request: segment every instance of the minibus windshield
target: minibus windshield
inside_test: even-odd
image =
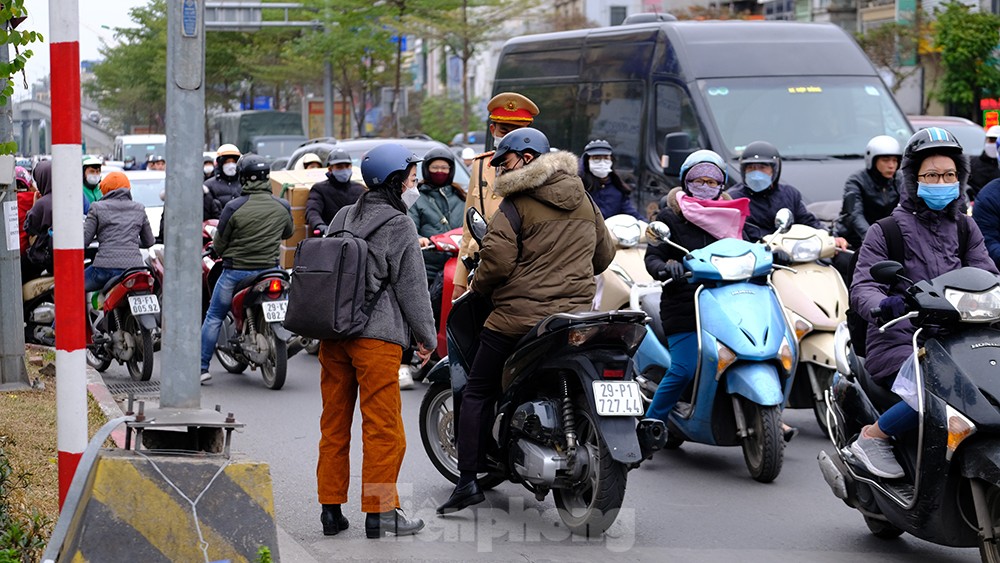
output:
[[[911,127],[878,77],[824,76],[787,77],[771,77],[729,78],[698,80],[698,86],[709,106],[712,119],[730,156],[738,157],[746,145],[757,140],[765,140],[776,146],[784,159],[862,158],[868,141],[876,135],[890,135],[904,144],[912,133]]]

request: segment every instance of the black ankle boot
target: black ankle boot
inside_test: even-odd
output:
[[[323,504],[320,520],[323,527],[323,531],[324,535],[329,536],[336,535],[341,531],[347,529],[349,525],[348,521],[341,511],[341,505],[337,504]]]
[[[397,508],[391,511],[380,513],[368,513],[366,517],[365,528],[367,538],[372,539],[382,537],[389,533],[399,536],[411,535],[420,531],[424,527],[424,523],[420,518],[409,519],[405,516],[401,509]]]

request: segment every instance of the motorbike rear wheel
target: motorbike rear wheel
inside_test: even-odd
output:
[[[553,489],[554,500],[561,519],[573,534],[591,538],[601,536],[616,520],[623,502],[627,481],[627,467],[613,459],[604,440],[597,429],[595,417],[586,398],[578,397],[575,402],[575,414],[578,448],[587,448],[590,456],[590,466],[587,479],[572,488]]]
[[[266,362],[261,366],[261,372],[265,385],[271,390],[280,390],[285,383],[287,371],[287,343],[275,335],[269,323],[264,320],[261,314],[258,321],[261,332],[269,343],[269,352]]]
[[[132,355],[126,362],[127,370],[133,381],[148,381],[151,377],[153,371],[154,357],[154,345],[152,332],[148,329],[142,327],[134,316],[128,315],[125,320],[123,330],[132,335],[135,345]]]
[[[991,521],[984,523],[979,523],[980,527],[985,528],[992,527],[995,531],[1000,523],[1000,487],[993,485],[988,485],[985,492],[986,498],[987,511]],[[981,560],[985,563],[1000,563],[1000,540],[989,540],[979,537],[979,549]]]
[[[761,406],[743,397],[739,398],[749,435],[743,440],[742,446],[745,462],[751,476],[756,481],[766,483],[772,482],[779,475],[783,461],[784,442],[781,423],[781,413],[778,406]]]
[[[217,346],[215,350],[216,357],[227,372],[234,374],[242,374],[247,368],[249,364],[238,359],[228,352],[222,350]],[[231,313],[228,313],[223,322],[231,327],[234,322]],[[224,333],[230,333],[233,331],[224,329]]]
[[[457,484],[460,476],[458,468],[454,413],[452,406],[452,398],[453,394],[450,382],[436,382],[429,387],[422,400],[419,413],[421,441],[428,457],[439,473],[451,482]],[[482,489],[487,490],[494,488],[505,480],[503,476],[492,474],[480,474],[477,479]]]
[[[86,361],[89,366],[100,372],[104,372],[110,367],[112,360],[109,354],[105,351],[103,347],[91,344],[86,347]]]
[[[887,521],[865,516],[864,519],[867,526],[873,535],[881,539],[892,539],[900,536],[903,532],[903,531]]]

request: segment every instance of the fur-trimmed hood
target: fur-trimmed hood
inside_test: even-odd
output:
[[[910,212],[921,214],[925,212],[937,214],[942,213],[955,217],[959,214],[962,207],[965,203],[963,195],[965,191],[970,172],[968,157],[963,154],[956,156],[947,155],[955,160],[956,171],[960,184],[959,197],[946,206],[942,212],[937,212],[930,209],[917,194],[918,174],[921,162],[927,157],[915,158],[903,157],[900,167],[900,206]]]
[[[672,189],[667,196],[667,205],[678,217],[683,218],[683,213],[677,200],[677,193],[683,191],[683,188],[678,186]],[[734,199],[728,194],[723,190],[718,200],[730,200]]]
[[[577,174],[578,160],[574,154],[564,151],[556,151],[540,155],[527,165],[499,176],[495,180],[494,189],[499,196],[506,197],[515,194],[525,194],[537,200],[557,208],[567,210],[575,209],[581,205],[586,197],[582,182]]]

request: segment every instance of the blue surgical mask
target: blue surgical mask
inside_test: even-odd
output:
[[[327,175],[330,179],[340,183],[347,183],[351,179],[352,175],[352,169],[342,169],[338,170],[333,170],[329,171]]]
[[[760,192],[769,188],[772,183],[772,176],[764,172],[757,170],[746,173],[745,182],[750,189],[755,192]]]
[[[932,210],[939,211],[943,209],[959,196],[959,182],[947,184],[940,183],[936,184],[930,184],[918,182],[917,194],[926,204]]]

